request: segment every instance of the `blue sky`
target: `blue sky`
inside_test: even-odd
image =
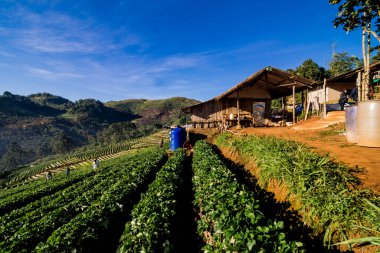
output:
[[[294,68],[309,58],[326,68],[331,58],[333,43],[337,52],[347,51],[351,54],[361,57],[361,35],[357,32],[347,34],[340,28],[334,29],[332,23],[338,7],[329,5],[327,0],[318,1],[282,0],[254,1],[250,0],[133,0],[116,1],[110,0],[31,0],[27,1],[1,0],[0,8],[0,92],[7,91],[23,95],[39,92],[48,92],[74,100],[85,98],[94,98],[102,101],[119,100],[130,98],[145,98],[154,99],[181,96],[203,100],[216,96],[265,66],[269,65],[283,69]]]

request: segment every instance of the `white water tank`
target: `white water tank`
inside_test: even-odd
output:
[[[376,147],[380,147],[380,100],[371,100],[367,101],[359,102],[358,106],[357,115],[357,127],[356,131],[357,135],[357,143],[359,146]]]

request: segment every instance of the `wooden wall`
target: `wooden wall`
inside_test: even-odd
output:
[[[205,128],[210,128],[217,127],[220,122],[221,124],[226,117],[227,119],[232,112],[236,117],[238,113],[237,106],[237,98],[226,98],[218,101],[210,101],[199,105],[192,108],[191,120],[193,123],[194,127]],[[252,117],[253,107],[254,102],[265,102],[265,118],[270,120],[271,104],[271,100],[269,99],[240,98],[239,101],[240,113],[241,117]]]
[[[326,99],[327,103],[337,103],[339,99],[340,95],[340,93],[346,89],[347,90],[354,88],[357,85],[354,83],[335,83],[331,84],[327,83],[326,90]],[[314,88],[308,91],[308,100],[311,101],[319,101],[319,103],[323,103],[324,102],[323,91],[323,85],[315,87]]]

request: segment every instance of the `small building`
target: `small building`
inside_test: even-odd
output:
[[[359,101],[365,100],[366,93],[368,92],[367,87],[363,87],[361,84],[361,77],[363,76],[364,68],[359,68],[326,80],[326,103],[337,103],[340,97],[340,93],[345,90],[349,91],[358,85]],[[308,101],[312,101],[313,104],[324,104],[324,88],[323,90],[324,82],[319,82],[314,84],[312,88],[308,90]],[[370,66],[370,76],[371,82],[377,76],[377,72],[380,71],[380,62],[376,62]]]
[[[246,79],[220,95],[209,100],[183,109],[186,113],[191,113],[191,120],[194,128],[213,128],[223,126],[227,124],[245,125],[249,126],[268,125],[271,121],[271,100],[287,96],[292,96],[296,93],[311,87],[313,81],[308,79],[303,78],[282,70],[268,66],[255,73]]]

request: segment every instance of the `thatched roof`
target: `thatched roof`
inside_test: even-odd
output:
[[[300,77],[285,71],[269,66],[264,68],[250,76],[246,79],[223,93],[209,100],[202,103],[191,106],[183,109],[189,109],[208,102],[222,100],[220,99],[231,97],[235,93],[245,88],[254,86],[258,88],[267,90],[271,94],[271,98],[273,99],[291,95],[293,86],[294,84],[296,92],[304,90],[312,85],[314,81]]]

